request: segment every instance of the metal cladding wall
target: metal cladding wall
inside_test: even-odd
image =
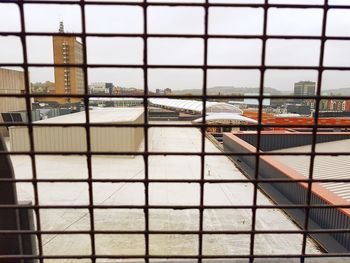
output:
[[[264,151],[270,151],[287,148],[308,145],[312,144],[312,136],[313,136],[311,132],[285,133],[284,132],[280,133],[275,132],[271,133],[267,132],[267,133],[262,132],[261,134],[260,149]],[[343,132],[337,133],[321,133],[323,132],[317,134],[316,143],[320,143],[341,140],[350,139],[350,133]],[[235,135],[255,147],[257,142],[257,137],[256,133],[236,133]]]
[[[345,209],[328,206],[329,205],[338,205],[327,199],[327,195],[333,195],[315,182],[311,194],[310,205],[324,205],[324,208],[310,208],[310,217],[308,230],[328,230],[340,229],[339,232],[325,233],[311,233],[310,235],[316,239],[322,247],[331,253],[340,253],[350,251],[350,232],[341,231],[350,229],[350,214],[349,209]],[[304,179],[300,174],[278,162],[274,162],[269,156],[261,156],[259,163],[259,175],[258,179],[271,180],[271,182],[259,183],[259,187],[266,193],[279,205],[307,205],[307,184],[299,182],[295,182],[296,179]],[[252,155],[234,155],[234,153],[255,153],[256,149],[236,136],[229,134],[224,134],[223,141],[225,152],[233,154],[229,156],[249,177],[253,179],[255,175],[256,161],[256,156]],[[305,220],[305,208],[292,208],[283,210],[292,217],[295,222],[302,227]],[[273,180],[282,180],[289,180],[286,182],[273,182]]]
[[[120,128],[108,127],[90,127],[91,135],[90,133],[91,143],[91,147],[92,151],[100,152],[107,151],[125,151],[123,152],[132,151],[138,151],[141,143],[144,137],[143,132],[143,128],[124,127]],[[142,113],[135,121],[122,124],[142,124],[145,118]]]
[[[0,68],[0,94],[20,94],[25,89],[24,80],[24,72],[20,71],[6,69]],[[9,97],[0,97],[0,113],[5,113],[12,111],[19,111],[26,110],[25,100],[21,98]],[[4,127],[0,127],[0,135],[8,136],[8,130]],[[0,115],[0,122],[4,122],[3,121],[1,114]]]
[[[86,139],[86,131],[84,127],[59,127],[55,126],[49,127],[39,127],[37,126],[33,128],[34,141],[35,151],[70,152],[79,152],[87,150]],[[143,128],[125,127],[90,127],[91,150],[97,152],[109,152],[114,151],[119,152],[138,151],[141,143],[144,137]],[[29,151],[29,144],[28,127],[14,127],[9,127],[11,151]],[[133,122],[123,122],[123,124],[142,124],[144,120],[144,114],[142,113]]]

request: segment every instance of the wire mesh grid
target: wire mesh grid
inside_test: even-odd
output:
[[[84,259],[94,262],[104,259],[125,260],[129,259],[147,262],[156,262],[153,260],[171,259],[194,260],[200,262],[212,259],[245,259],[251,262],[258,259],[296,259],[303,262],[310,258],[348,257],[347,252],[339,253],[311,254],[307,252],[307,241],[310,234],[331,233],[348,233],[350,229],[309,229],[310,210],[317,208],[350,208],[349,204],[312,204],[312,184],[319,182],[350,182],[350,179],[314,179],[314,164],[316,156],[327,156],[331,155],[348,156],[350,152],[316,152],[317,132],[318,128],[335,128],[331,125],[318,123],[321,97],[322,75],[325,70],[350,70],[350,67],[324,66],[325,44],[327,40],[350,40],[350,37],[326,36],[327,16],[330,9],[340,9],[349,10],[350,6],[342,5],[329,5],[327,0],[322,4],[278,4],[270,3],[266,0],[256,4],[238,3],[215,3],[208,0],[194,3],[183,2],[150,2],[74,1],[33,1],[25,0],[19,1],[3,0],[2,3],[13,3],[19,7],[21,32],[0,32],[0,36],[18,36],[22,42],[23,63],[0,63],[2,67],[20,67],[24,69],[25,83],[25,94],[0,94],[0,97],[12,97],[25,99],[27,113],[31,112],[31,99],[45,97],[53,98],[62,97],[62,94],[32,94],[30,88],[29,67],[73,67],[82,68],[84,75],[84,94],[63,94],[68,98],[79,98],[83,100],[85,109],[89,109],[89,99],[96,97],[125,97],[121,95],[97,95],[89,94],[88,85],[88,68],[132,68],[141,69],[143,73],[144,95],[128,95],[128,97],[143,99],[144,119],[143,124],[125,124],[91,123],[89,111],[85,111],[86,123],[54,124],[34,123],[31,114],[28,114],[28,123],[11,123],[11,126],[23,126],[28,128],[30,147],[30,151],[2,151],[0,155],[30,155],[32,179],[14,178],[8,179],[2,178],[0,182],[31,183],[33,187],[34,203],[25,207],[33,209],[35,216],[35,230],[1,230],[2,235],[31,234],[36,236],[38,250],[36,255],[0,255],[0,261],[28,259],[37,259],[41,262],[51,259]],[[257,130],[256,150],[252,153],[237,152],[234,156],[253,156],[255,160],[254,177],[245,179],[207,179],[205,164],[207,156],[227,156],[233,153],[206,152],[206,128],[216,126],[206,122],[206,102],[211,99],[230,99],[241,98],[241,96],[219,96],[207,94],[207,72],[211,69],[254,69],[260,71],[259,95],[244,96],[259,101],[257,124],[248,126]],[[203,71],[203,94],[194,96],[178,95],[171,98],[186,99],[196,99],[203,101],[202,122],[195,124],[149,123],[148,118],[149,99],[165,97],[149,93],[148,69],[198,69]],[[315,103],[314,124],[302,126],[312,130],[311,151],[275,153],[260,151],[262,129],[277,127],[274,124],[263,124],[263,101],[270,98],[297,99],[313,99]],[[86,151],[74,151],[75,155],[85,155],[87,159],[87,179],[68,178],[64,179],[46,179],[38,178],[36,157],[43,155],[72,154],[72,152],[37,151],[35,148],[33,127],[84,127],[86,134]],[[284,205],[279,204],[263,205],[258,203],[259,183],[282,183],[288,181],[283,179],[268,179],[259,177],[259,166],[262,156],[283,155],[310,156],[309,177],[293,181],[306,184],[307,193],[305,203]],[[31,32],[26,31],[25,14],[25,5],[44,5],[61,4],[79,6],[81,14],[82,33],[73,33]],[[137,6],[143,9],[143,33],[88,33],[86,29],[86,6]],[[204,34],[156,34],[148,32],[148,8],[153,6],[198,7],[204,9]],[[88,37],[118,37],[141,38],[143,42],[143,64],[93,64],[87,62],[88,52],[86,47]],[[28,59],[27,36],[73,36],[81,38],[83,53],[83,60],[81,64],[69,63],[60,64],[42,63],[31,63]],[[263,9],[263,34],[253,35],[213,35],[208,32],[209,10],[214,7],[233,8],[244,7]],[[280,35],[267,35],[268,11],[272,8],[291,9],[289,8],[322,10],[322,31],[320,36]],[[148,41],[152,38],[163,38],[170,39],[181,38],[200,39],[203,43],[203,65],[156,65],[149,63]],[[272,66],[266,64],[266,50],[267,42],[272,39],[318,40],[320,44],[319,62],[317,66]],[[208,42],[211,38],[220,39],[253,39],[261,41],[261,56],[259,66],[236,65],[212,65],[208,63]],[[264,93],[265,71],[274,70],[314,70],[318,72],[316,96],[271,96]],[[91,145],[91,127],[121,127],[142,128],[144,136],[144,151],[98,152],[93,151]],[[144,179],[98,179],[93,177],[92,155],[127,155],[142,156],[144,163]],[[165,151],[154,152],[149,149],[149,128],[198,128],[201,132],[200,151],[173,152]],[[149,159],[153,156],[197,156],[200,160],[200,179],[155,179],[149,177]],[[88,205],[41,205],[38,186],[39,183],[88,183]],[[140,183],[144,185],[144,205],[121,204],[117,205],[96,205],[94,191],[94,183]],[[150,183],[194,183],[199,185],[199,205],[155,205],[150,202]],[[144,230],[103,230],[95,229],[95,209],[142,209],[144,213]],[[253,195],[252,204],[244,205],[205,205],[205,185],[218,183],[229,184],[248,183],[253,184]],[[194,209],[198,211],[198,230],[151,230],[150,225],[150,209]],[[40,209],[88,209],[89,229],[83,230],[42,230]],[[261,230],[256,227],[257,209],[293,209],[302,209],[305,213],[304,222],[299,230]],[[206,230],[204,226],[204,214],[206,209],[251,209],[251,228],[247,230]],[[90,254],[76,254],[48,255],[44,253],[42,235],[78,235],[84,234],[90,237]],[[96,247],[96,235],[144,235],[144,254],[98,254]],[[195,254],[158,255],[151,252],[151,236],[160,234],[177,235],[196,235],[198,247]],[[302,234],[301,250],[295,254],[258,254],[255,249],[257,235],[267,235],[270,234]],[[204,235],[242,235],[249,235],[249,253],[239,254],[209,255],[203,252]],[[2,204],[0,209],[10,209],[21,208],[17,204]],[[283,128],[301,127],[299,125],[283,124],[277,126]],[[327,99],[349,99],[344,96],[328,96]],[[345,125],[338,125],[337,128],[350,128]],[[247,126],[242,124],[233,126],[238,128]],[[220,124],[219,127],[234,127]],[[7,126],[5,122],[0,126]]]

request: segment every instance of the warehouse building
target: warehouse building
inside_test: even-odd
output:
[[[89,105],[92,106],[112,107],[131,107],[142,106],[143,104],[143,99],[139,98],[125,97],[115,97],[111,98],[101,97],[91,97],[93,98],[89,98]]]
[[[34,145],[36,151],[56,151],[61,152],[65,151],[76,152],[87,150],[86,135],[85,127],[42,126],[34,128]],[[90,134],[91,150],[99,152],[108,151],[125,152],[134,151],[138,151],[143,139],[143,128],[127,127],[90,127]],[[143,108],[105,108],[101,109],[89,110],[90,118],[90,123],[97,124],[142,124],[144,120]],[[28,127],[9,127],[11,149],[14,151],[24,151],[29,150],[29,146]],[[34,122],[34,124],[83,124],[86,122],[85,115],[85,111]]]
[[[314,230],[340,229],[340,232],[311,234],[327,252],[348,252],[350,248],[350,233],[341,231],[350,228],[350,209],[338,206],[349,206],[350,196],[350,188],[348,183],[341,182],[348,179],[349,172],[348,155],[338,156],[331,153],[340,151],[347,152],[350,144],[350,133],[344,132],[318,132],[316,139],[316,153],[332,152],[327,155],[317,155],[314,162],[312,179],[317,180],[325,179],[332,180],[340,180],[336,182],[313,182],[311,189],[310,205],[316,205],[326,206],[326,209],[310,209],[309,220],[309,229]],[[313,134],[309,132],[276,132],[262,131],[260,135],[260,152],[278,153],[278,155],[264,155],[259,158],[258,171],[258,179],[271,181],[267,183],[259,183],[259,187],[265,192],[279,205],[307,205],[308,184],[296,181],[309,179],[310,163],[310,157],[306,154],[311,152],[311,145],[313,141]],[[258,136],[256,132],[237,132],[233,133],[225,133],[223,138],[224,150],[229,153],[231,158],[249,178],[255,178],[256,162],[256,148]],[[296,223],[302,227],[305,221],[305,209],[283,209]],[[306,155],[282,155],[287,153],[302,153]],[[242,153],[248,155],[237,155]]]
[[[22,94],[25,92],[24,77],[24,71],[10,70],[11,69],[0,68],[0,94]],[[16,111],[22,111],[26,109],[25,99],[21,98],[11,97],[0,97],[0,123],[4,122],[3,118],[1,113],[6,113]],[[0,135],[4,136],[8,136],[8,132],[6,127],[0,127]]]
[[[315,157],[314,164],[314,173],[313,177],[316,179],[323,179],[348,180],[350,173],[350,164],[348,155],[320,155]],[[305,156],[281,155],[277,155],[272,157],[287,166],[296,171],[306,178],[309,176],[310,158],[305,158]],[[316,152],[347,152],[350,148],[350,134],[346,133],[349,139],[325,142],[316,144]],[[350,203],[350,184],[345,182],[325,182],[320,184],[321,186]],[[304,145],[302,146],[292,147],[278,150],[280,152],[306,152],[310,151],[310,145]]]

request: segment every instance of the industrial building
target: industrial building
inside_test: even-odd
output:
[[[89,84],[89,93],[92,94],[107,94],[112,95],[113,91],[113,83],[98,82],[94,82],[94,83]]]
[[[242,111],[237,107],[231,104],[227,103],[219,102],[207,101],[205,105],[206,109],[206,116],[205,120],[207,124],[222,125],[253,124],[257,124],[257,121],[248,117],[242,116]],[[193,123],[203,123],[203,109],[204,105],[202,101],[190,100],[186,100],[162,98],[156,99],[149,99],[150,104],[156,107],[177,112],[185,113],[195,115],[195,118],[192,119]],[[216,132],[220,132],[223,130],[219,127],[215,127],[214,129]]]
[[[287,114],[288,113],[303,115],[310,116],[311,112],[311,107],[307,105],[295,104],[287,104],[286,106],[287,110]]]
[[[298,97],[305,96],[314,96],[316,93],[316,83],[311,81],[301,81],[294,84],[294,96],[300,96]],[[299,99],[295,99],[293,100],[297,103],[301,103],[303,101],[300,97]]]
[[[73,127],[51,126],[46,126],[34,127],[34,145],[36,151],[68,152],[79,152],[87,150],[86,129],[83,127]],[[143,128],[125,127],[90,127],[90,136],[91,150],[98,152],[110,151],[133,152],[138,151],[143,140]],[[143,108],[102,108],[100,109],[89,110],[90,123],[95,124],[144,124],[144,119]],[[24,151],[29,150],[29,146],[28,127],[13,126],[9,128],[11,149],[14,151]],[[61,124],[65,125],[72,124],[84,124],[86,121],[85,112],[79,112],[34,122],[34,124]]]
[[[164,182],[149,182],[148,190],[149,230],[154,232],[149,235],[149,250],[151,255],[171,256],[182,255],[195,255],[198,250],[198,234],[173,234],[161,233],[167,231],[199,231],[199,210],[195,208],[200,206],[200,184],[196,182],[191,183],[167,182],[166,180],[198,180],[201,175],[200,157],[195,155],[177,156],[169,154],[149,156],[148,169],[148,180],[165,180]],[[144,208],[145,200],[145,187],[143,183],[126,181],[118,183],[97,181],[102,180],[141,180],[145,178],[144,156],[132,158],[119,158],[112,156],[92,156],[92,173],[93,181],[94,226],[96,231],[145,231],[146,217]],[[251,209],[238,209],[231,206],[252,206],[254,187],[239,170],[226,156],[205,156],[205,180],[214,180],[218,182],[204,183],[203,231],[250,231],[253,223]],[[149,152],[201,152],[201,133],[197,128],[157,127],[149,130]],[[81,206],[89,204],[88,183],[73,182],[38,183],[39,205],[44,206]],[[38,179],[76,179],[87,178],[86,157],[75,155],[65,156],[61,155],[49,156],[39,154],[36,158]],[[95,234],[96,246],[96,254],[107,255],[105,262],[125,262],[125,259],[108,259],[108,255],[142,255],[145,250],[145,234]],[[89,209],[60,209],[40,209],[41,231],[69,231],[90,230]],[[211,256],[226,255],[250,255],[250,234],[213,234],[203,234],[203,255]],[[77,234],[55,235],[43,235],[43,256],[66,254],[91,255],[90,236],[85,234]],[[261,255],[280,254],[297,254],[301,252],[303,235],[298,232],[288,234],[272,234],[256,235],[254,253]],[[298,231],[298,227],[279,209],[258,209],[254,223],[256,231],[285,230]],[[12,159],[16,179],[30,179],[30,159],[25,155],[13,155]],[[17,191],[19,200],[34,201],[34,192],[31,184],[18,184]],[[324,253],[309,238],[306,243],[307,253],[315,255]],[[273,206],[272,200],[258,190],[257,200],[260,206]],[[210,140],[205,139],[206,152],[220,152]],[[134,209],[122,208],[114,209],[106,207],[114,205],[131,205]],[[243,180],[243,183],[225,183],[225,180]],[[71,259],[60,259],[60,262],[72,262]],[[136,257],[132,262],[145,262]],[[216,209],[215,206],[228,206],[224,209]],[[181,209],[172,208],[187,206]]]
[[[312,125],[314,124],[315,120],[313,116],[308,116],[308,117],[293,113],[281,114],[276,114],[262,112],[262,121],[260,123],[273,126],[265,129],[274,130],[290,130],[290,128],[282,127],[284,125],[292,125],[291,129],[303,128],[303,126]],[[350,119],[347,117],[343,117],[331,118],[334,116],[323,116],[323,112],[320,112],[320,116],[318,119],[318,124],[323,125],[327,125],[332,127],[332,129],[344,130],[345,131],[350,129],[346,128],[350,125]],[[244,111],[243,116],[256,120],[258,120],[258,111]],[[323,128],[319,128],[320,131]]]
[[[314,174],[313,178],[318,179],[336,179],[343,180],[349,179],[350,171],[350,167],[349,156],[343,156],[339,155],[337,156],[316,156],[314,164]],[[305,156],[293,156],[280,155],[272,157],[285,165],[293,169],[302,175],[307,178],[309,176],[310,158],[305,158]],[[316,152],[347,152],[350,148],[350,134],[347,135],[349,139],[326,142],[316,144]],[[350,184],[342,182],[328,182],[326,183],[320,183],[321,186],[340,197],[350,203]],[[300,146],[281,149],[277,152],[310,152],[310,145],[303,145],[305,146]]]
[[[93,97],[89,98],[89,105],[92,106],[98,106],[117,107],[132,107],[139,106],[143,105],[143,100],[142,98],[122,97],[104,98],[106,97],[101,98],[97,97]]]
[[[349,252],[350,248],[350,234],[341,230],[350,228],[350,210],[342,205],[349,205],[350,199],[350,188],[346,182],[313,182],[310,190],[311,196],[308,204],[307,197],[309,185],[305,182],[296,181],[309,178],[310,164],[310,157],[306,154],[311,152],[311,145],[314,135],[310,132],[261,132],[260,139],[260,152],[278,153],[278,155],[264,155],[259,157],[259,167],[256,166],[257,132],[247,132],[225,133],[223,139],[224,150],[237,165],[250,178],[255,178],[255,170],[258,169],[258,179],[271,181],[259,183],[259,187],[265,192],[279,205],[319,205],[326,206],[322,209],[310,208],[309,225],[309,230],[325,230],[340,229],[340,232],[328,233],[316,233],[310,235],[329,253]],[[335,156],[331,155],[316,156],[313,171],[313,180],[321,179],[340,180],[347,180],[349,173],[348,156]],[[350,133],[344,132],[318,132],[316,139],[316,153],[348,151],[350,144]],[[304,227],[305,217],[305,208],[291,209],[283,209],[300,227]],[[283,153],[305,153],[305,155],[294,156],[290,155],[283,155]],[[238,155],[236,153],[249,155]]]
[[[24,72],[22,71],[13,70],[2,68],[0,68],[0,94],[21,94],[25,93],[25,89]],[[17,111],[22,111],[26,110],[26,102],[24,98],[8,97],[0,97],[0,124],[4,122],[1,113],[5,113]],[[6,127],[0,125],[0,136],[8,136],[8,131]]]
[[[158,98],[154,99],[149,99],[150,104],[158,107],[191,113],[196,114],[202,114],[203,110],[203,101],[191,100],[172,99],[164,98]],[[223,112],[237,114],[242,114],[242,111],[237,107],[227,103],[207,101],[205,105],[206,109],[206,113],[221,113]]]
[[[81,64],[83,61],[83,53],[82,44],[73,36],[52,36],[53,46],[53,50],[54,64]],[[55,94],[84,94],[84,77],[82,68],[76,67],[54,67],[55,85]],[[61,98],[46,98],[45,100],[51,101],[55,101],[61,104],[68,103],[74,103],[82,100],[79,98],[73,98],[63,97]],[[62,21],[60,24],[59,33],[64,33],[64,26]]]
[[[236,105],[244,105],[254,107],[259,107],[259,100],[255,98],[249,98],[243,97],[246,96],[252,96],[259,97],[260,94],[258,93],[244,93],[244,95],[242,96],[243,100],[237,101],[238,100],[232,101],[228,101],[229,104]],[[269,98],[265,98],[262,102],[262,107],[269,107],[271,104],[271,99]],[[262,95],[266,96],[270,96],[272,94],[268,93],[265,93]]]

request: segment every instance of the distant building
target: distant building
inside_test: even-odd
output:
[[[294,84],[294,96],[314,96],[316,91],[316,84],[315,82],[307,81],[301,81]],[[293,100],[297,103],[301,103],[303,100],[299,98]]]
[[[165,88],[167,89],[156,89],[156,95],[168,95],[172,94],[172,90],[169,88]]]
[[[303,105],[287,104],[287,113],[292,113],[302,115],[308,115],[308,117],[311,113],[311,107],[307,105]]]
[[[331,106],[330,110],[337,111],[345,111],[345,101],[343,100],[331,100],[330,106]]]
[[[172,90],[170,88],[166,88],[164,91],[164,94],[167,95],[168,95],[172,94]]]
[[[55,86],[53,82],[47,81],[45,82],[40,82],[32,83],[30,84],[31,88],[31,92],[35,94],[54,94],[55,90]]]
[[[95,82],[97,83],[91,83],[89,86],[89,90],[90,94],[112,94],[113,88],[113,83]]]
[[[25,86],[24,73],[23,71],[19,71],[1,68],[0,69],[0,93],[3,94],[21,94],[25,93]],[[26,102],[24,98],[6,97],[0,97],[0,122],[3,122],[3,117],[2,119],[1,113],[5,113],[15,111],[22,111],[26,110]],[[8,136],[8,130],[4,127],[0,127],[0,135],[4,136]]]
[[[345,100],[327,99],[329,100],[325,99],[320,101],[320,110],[330,111],[334,111],[349,112],[350,110],[350,100]]]
[[[248,105],[252,105],[259,106],[259,102],[258,99],[252,98],[244,98],[243,102]],[[262,106],[269,106],[271,105],[271,101],[270,98],[267,98],[262,101]],[[254,96],[258,97],[259,95],[259,93],[244,93],[245,96]],[[269,93],[264,93],[263,95],[268,96],[272,95]]]
[[[344,104],[345,104],[345,111],[349,111],[350,113],[350,100],[346,100]]]
[[[76,40],[75,36],[53,36],[53,42],[54,64],[79,64],[83,62],[83,54],[82,43]],[[84,94],[84,80],[83,69],[76,67],[55,67],[54,71],[55,79],[55,94]],[[50,98],[51,101],[56,101],[62,104],[65,103],[72,103],[81,101],[81,98],[66,98]],[[63,22],[60,23],[59,32],[64,34],[64,29]]]
[[[107,85],[105,86],[108,94],[111,95],[113,94],[113,90],[114,86],[113,83],[104,83]]]
[[[238,106],[242,109],[245,109],[251,107],[257,108],[260,106],[259,101],[257,98],[249,98],[243,97],[242,96],[243,100],[238,99],[233,101],[228,101],[229,104],[236,105],[240,105]],[[267,98],[262,101],[262,107],[265,108],[271,106],[271,99],[269,98]],[[244,93],[244,96],[254,96],[258,97],[259,95],[259,93]],[[265,96],[269,96],[272,94],[268,93],[264,93]]]
[[[89,104],[90,106],[107,107],[133,107],[140,106],[144,103],[142,98],[132,98],[124,97],[120,98],[110,97],[112,98],[107,97],[101,98],[103,97],[92,97],[94,98],[89,98]]]
[[[127,96],[140,95],[144,95],[144,90],[135,88],[129,88],[118,87],[114,88],[114,94],[119,95]]]
[[[341,118],[349,118],[350,116],[350,111],[319,111],[318,113],[318,117],[321,118],[333,118],[337,120],[339,120]],[[315,112],[314,111],[313,116],[315,116]]]

